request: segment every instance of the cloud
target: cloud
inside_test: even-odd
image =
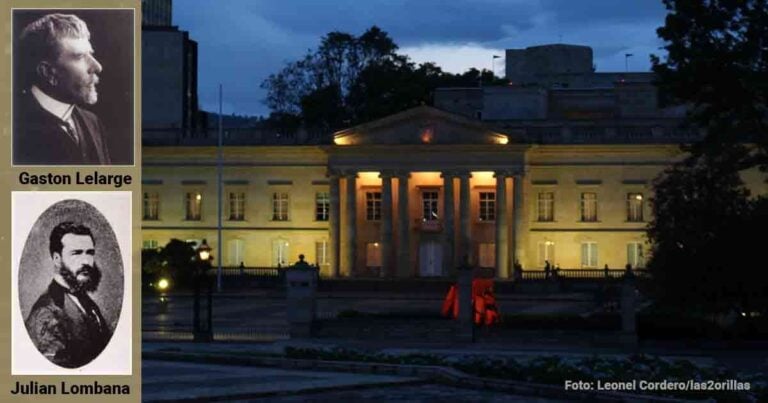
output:
[[[238,2],[222,1],[215,7],[209,6],[210,1],[189,1],[175,3],[174,22],[180,29],[189,31],[190,38],[198,42],[198,92],[200,108],[209,111],[218,111],[218,87],[220,83],[224,86],[225,104],[224,113],[249,114],[261,115],[270,113],[261,100],[267,95],[260,87],[261,82],[272,72],[279,70],[286,61],[300,57],[317,39],[312,36],[300,34],[286,29],[245,8],[239,7]],[[198,7],[189,5],[198,3]]]
[[[438,0],[228,0],[224,1],[198,0],[176,0],[174,4],[174,22],[199,43],[199,94],[201,106],[208,110],[218,110],[218,83],[224,83],[226,103],[231,105],[225,113],[252,114],[268,114],[268,109],[260,102],[267,94],[258,86],[269,74],[277,72],[286,62],[298,59],[310,48],[315,48],[324,34],[336,30],[358,35],[373,25],[380,26],[401,46],[401,51],[417,62],[432,61],[451,72],[462,72],[471,67],[490,69],[493,54],[504,55],[503,49],[520,48],[558,42],[592,46],[598,71],[624,71],[624,53],[635,54],[629,61],[630,71],[649,71],[649,53],[661,54],[661,43],[654,30],[663,24],[665,10],[660,1],[640,0],[605,1],[601,0],[456,0],[449,2]],[[497,74],[503,74],[503,59],[496,59]]]
[[[504,64],[503,60],[504,52],[504,48],[494,49],[490,49],[478,44],[426,44],[417,46],[401,48],[401,53],[408,55],[415,63],[434,62],[438,65],[445,71],[453,73],[462,73],[474,67],[479,70],[486,69],[490,70],[494,65],[494,70],[497,75],[503,76],[504,72]],[[493,55],[501,56],[501,58],[493,59]]]
[[[297,32],[315,34],[338,30],[358,34],[375,24],[391,34],[400,45],[408,46],[426,41],[467,42],[480,42],[498,39],[503,36],[502,24],[516,25],[523,29],[530,26],[530,18],[539,11],[538,1],[520,0],[455,0],[451,1],[437,0],[296,0],[289,2],[262,1],[251,4],[250,9],[258,10],[261,15],[279,25]]]

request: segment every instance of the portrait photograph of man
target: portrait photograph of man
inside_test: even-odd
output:
[[[14,165],[134,165],[134,124],[134,10],[79,10],[71,9],[51,10],[13,9],[13,161]]]
[[[13,271],[14,305],[12,340],[12,370],[14,374],[52,374],[67,370],[92,374],[124,374],[131,369],[131,356],[120,349],[130,351],[131,334],[130,295],[130,219],[118,211],[130,211],[130,192],[12,192],[13,207],[14,263],[18,262]]]
[[[112,334],[98,306],[88,294],[97,290],[101,279],[101,271],[94,261],[96,250],[95,241],[91,231],[87,226],[66,221],[55,226],[50,235],[49,248],[54,271],[52,280],[48,288],[36,301],[25,321],[25,325],[34,344],[43,355],[57,365],[68,368],[80,367],[92,361],[106,346]]]

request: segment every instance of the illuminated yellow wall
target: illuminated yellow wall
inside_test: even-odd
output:
[[[537,261],[539,242],[554,242],[556,259],[552,263],[564,268],[581,268],[581,242],[596,242],[598,246],[598,267],[622,268],[627,262],[627,242],[645,242],[645,228],[651,217],[652,180],[666,167],[681,156],[676,146],[648,145],[553,145],[532,147],[526,154],[526,175],[523,182],[524,204],[522,231],[523,266],[527,269],[541,268]],[[309,262],[316,262],[315,243],[329,239],[328,222],[315,220],[315,193],[329,191],[326,150],[313,146],[292,146],[288,147],[240,147],[227,149],[225,159],[229,163],[224,172],[224,181],[241,181],[236,185],[226,185],[224,214],[227,218],[226,195],[228,190],[246,192],[245,222],[224,220],[224,265],[237,264],[228,258],[227,241],[240,238],[246,245],[242,259],[247,266],[271,266],[274,261],[274,244],[278,239],[288,242],[289,263],[295,262],[299,253],[305,253]],[[215,250],[220,247],[216,242],[216,176],[214,148],[144,147],[143,179],[149,183],[161,181],[161,184],[144,184],[144,191],[158,192],[160,199],[160,220],[143,222],[143,240],[155,240],[161,247],[171,239],[206,239]],[[422,190],[435,188],[439,191],[440,217],[444,219],[443,202],[443,180],[437,170],[430,172],[413,172],[409,180],[409,216],[411,262],[405,273],[418,273],[418,248],[420,240],[441,239],[441,234],[426,234],[415,231],[416,221],[422,214]],[[380,191],[381,183],[378,172],[360,172],[357,181],[357,268],[365,265],[365,243],[380,241],[381,222],[366,221],[365,191]],[[491,171],[476,171],[471,180],[471,226],[474,254],[477,259],[479,243],[493,243],[495,238],[495,222],[479,222],[479,191],[495,191],[495,179]],[[184,193],[188,188],[202,192],[203,220],[185,221]],[[598,222],[580,222],[580,197],[582,192],[596,192],[598,203]],[[284,191],[290,194],[290,216],[288,221],[272,221],[272,192]],[[540,192],[553,192],[555,196],[554,222],[537,222],[537,197]],[[627,222],[626,197],[629,192],[644,194],[644,222]],[[759,172],[745,172],[743,177],[755,194],[766,194],[768,190]],[[346,182],[342,179],[340,188],[342,245],[346,242],[344,235],[345,229]],[[393,183],[393,237],[397,236],[398,187],[396,177]],[[513,181],[510,177],[507,182],[508,224],[513,225]],[[455,205],[459,202],[459,182],[457,178],[454,183]],[[183,185],[183,181],[205,181],[205,185]],[[455,220],[458,232],[459,212],[457,208]]]

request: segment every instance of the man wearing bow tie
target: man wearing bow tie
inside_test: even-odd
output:
[[[90,33],[84,21],[72,14],[48,14],[26,26],[20,35],[18,46],[20,61],[16,79],[23,90],[14,103],[14,119],[13,160],[16,165],[111,165],[111,160],[102,125],[97,116],[82,107],[95,104],[98,99],[97,86],[102,66],[96,58],[90,42]]]
[[[29,334],[35,346],[49,361],[66,368],[77,368],[87,364],[97,357],[104,349],[112,336],[112,331],[102,315],[100,309],[88,294],[98,288],[101,277],[101,273],[95,262],[96,247],[94,238],[89,228],[70,222],[62,222],[53,229],[50,235],[49,249],[53,264],[54,276],[47,290],[38,298],[25,322]]]

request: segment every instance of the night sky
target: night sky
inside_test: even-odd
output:
[[[598,72],[625,71],[625,53],[634,54],[629,60],[629,71],[650,71],[649,54],[664,55],[655,31],[663,23],[666,11],[660,0],[417,0],[174,0],[173,24],[188,32],[199,44],[199,93],[201,110],[218,111],[218,83],[224,86],[224,114],[267,115],[270,110],[262,103],[266,93],[258,86],[268,75],[279,70],[285,62],[299,59],[309,48],[315,48],[324,34],[336,30],[358,35],[372,25],[377,25],[389,34],[400,47],[400,53],[407,54],[415,62],[433,61],[446,70],[457,74],[471,67],[491,69],[493,55],[503,56],[495,62],[495,73],[503,77],[504,49],[555,43],[578,44],[592,46]]]

